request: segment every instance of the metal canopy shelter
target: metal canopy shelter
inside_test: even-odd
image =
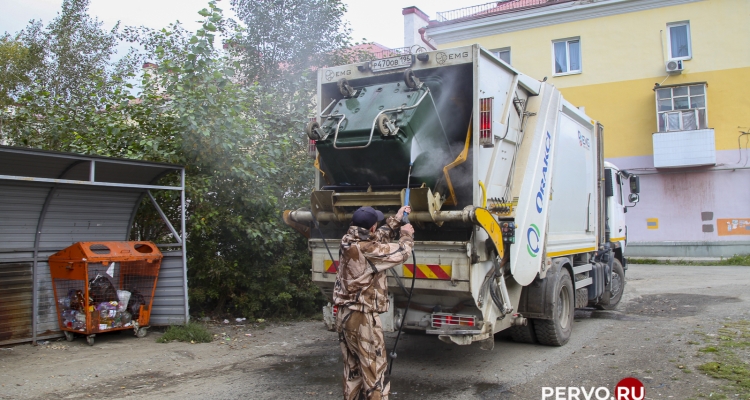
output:
[[[151,317],[152,326],[182,323],[189,321],[185,237],[185,167],[172,164],[137,161],[4,146],[0,146],[0,345],[61,336],[47,260],[49,256],[78,241],[111,241],[128,240],[137,210],[144,197],[148,197],[172,234],[176,243],[158,244],[164,255],[156,289]],[[151,190],[179,190],[181,200],[179,232],[170,222],[153,197]],[[178,174],[180,184],[175,186],[156,185],[160,178],[169,174]]]

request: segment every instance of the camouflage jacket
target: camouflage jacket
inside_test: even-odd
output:
[[[400,226],[400,222],[392,215],[387,219],[386,223],[373,233],[366,229],[354,226],[350,227],[347,233],[342,239],[339,255],[340,260],[333,295],[335,305],[362,312],[382,313],[387,311],[389,306],[386,274],[388,269],[403,264],[408,258],[413,246],[413,239],[412,235],[402,233],[398,243],[390,243]]]

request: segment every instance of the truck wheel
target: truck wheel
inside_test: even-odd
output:
[[[537,340],[542,344],[553,346],[561,346],[567,343],[570,337],[572,329],[574,314],[574,295],[573,284],[568,270],[563,268],[559,274],[554,293],[556,294],[553,305],[553,319],[549,320],[545,320],[537,319],[533,320]]]
[[[513,341],[520,343],[524,343],[533,344],[537,343],[532,320],[529,320],[526,326],[511,326],[508,330]]]
[[[621,262],[617,259],[613,259],[613,274],[609,292],[605,292],[601,297],[609,296],[609,299],[603,299],[604,301],[600,304],[595,305],[596,309],[607,310],[612,310],[616,308],[620,301],[624,292],[625,280],[625,274]]]

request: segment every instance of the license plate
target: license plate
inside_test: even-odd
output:
[[[371,61],[371,68],[372,72],[378,72],[390,70],[403,68],[407,68],[413,65],[413,55],[404,55],[382,59]]]

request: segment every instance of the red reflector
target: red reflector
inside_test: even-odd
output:
[[[492,132],[492,116],[493,102],[494,98],[482,98],[480,101],[480,129],[479,133],[480,139],[480,145],[488,147],[492,147],[494,143]]]
[[[309,140],[308,151],[308,155],[312,158],[316,158],[316,142],[313,140]]]
[[[476,322],[476,317],[471,315],[457,315],[441,313],[432,313],[432,327],[438,328],[444,326],[455,326],[459,325],[464,326],[475,326]]]

